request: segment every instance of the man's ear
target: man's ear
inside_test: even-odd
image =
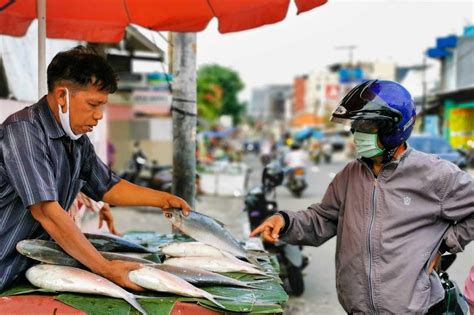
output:
[[[56,87],[54,90],[54,96],[57,103],[61,108],[63,113],[66,112],[66,101],[67,95],[66,88],[61,86],[60,87]]]

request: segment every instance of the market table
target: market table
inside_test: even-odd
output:
[[[240,313],[271,314],[282,313],[284,304],[288,301],[288,297],[277,278],[279,267],[275,256],[268,256],[269,261],[263,263],[263,267],[275,276],[255,285],[259,289],[254,289],[218,286],[201,287],[210,293],[233,298],[233,301],[219,300],[227,309],[221,309],[207,299],[184,297],[165,293],[148,291],[143,294],[151,298],[139,299],[139,303],[150,314],[178,314],[209,315],[227,313]],[[1,293],[0,302],[0,314],[33,314],[37,315],[48,314],[65,314],[134,315],[139,313],[123,300],[103,296],[54,292],[37,288],[30,284],[24,283]],[[175,234],[166,235],[150,232],[131,232],[124,235],[126,239],[140,244],[152,250],[156,250],[163,244],[176,241],[193,241],[189,237]],[[243,281],[262,280],[261,276],[238,273],[226,273],[226,275]]]

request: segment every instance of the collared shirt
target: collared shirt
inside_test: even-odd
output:
[[[69,209],[80,190],[96,201],[101,200],[104,194],[120,180],[97,156],[88,137],[84,135],[76,141],[72,141],[56,121],[48,105],[46,97],[43,97],[38,103],[20,110],[6,119],[0,127],[0,290],[2,290],[29,267],[31,261],[18,253],[15,248],[17,243],[23,239],[42,238],[48,238],[47,234],[38,221],[34,219],[29,210],[29,206],[46,201],[57,201],[63,209]]]

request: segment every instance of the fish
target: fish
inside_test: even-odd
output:
[[[108,260],[120,260],[124,261],[133,262],[144,264],[155,264],[156,262],[150,260],[125,253],[105,252],[99,251],[102,256]]]
[[[188,215],[186,216],[182,213],[181,209],[171,208],[167,210],[165,217],[170,220],[173,225],[187,235],[202,243],[212,246],[222,251],[227,252],[237,257],[245,258],[259,269],[263,269],[256,258],[249,254],[225,226],[224,224],[218,221],[213,218],[197,212],[190,210]]]
[[[225,257],[230,259],[235,260],[239,263],[249,265],[247,266],[255,268],[255,265],[242,261],[226,251],[220,250],[212,246],[199,242],[174,242],[163,245],[160,249],[162,254],[173,257],[219,257],[217,258]]]
[[[184,280],[172,274],[152,267],[145,266],[139,269],[129,272],[129,277],[131,281],[144,288],[155,291],[172,293],[189,297],[198,297],[205,298],[224,309],[226,308],[216,300],[216,298],[227,299],[227,298],[216,296],[196,287]]]
[[[148,314],[138,302],[135,295],[127,291],[110,281],[100,276],[88,271],[73,267],[44,264],[40,264],[29,268],[26,272],[26,277],[34,286],[59,292],[69,292],[101,295],[123,299],[144,315]]]
[[[184,257],[195,256],[202,257],[200,256],[211,257],[226,257],[226,255],[220,250],[215,247],[205,244],[201,242],[172,242],[174,243],[169,243],[162,246],[160,248],[161,253],[169,256],[176,257]]]
[[[21,254],[30,258],[44,263],[74,267],[85,268],[82,264],[63,250],[57,243],[51,241],[36,239],[32,239],[28,240],[23,240],[17,243],[16,248]],[[130,256],[123,253],[99,252],[105,258],[109,260],[120,260],[145,264],[154,264],[155,262],[142,258],[134,256]]]
[[[112,235],[83,233],[86,237],[96,249],[100,251],[111,252],[128,252],[147,253],[151,253],[151,251],[144,247],[138,244],[129,241],[123,238]]]
[[[254,286],[251,284],[259,283],[267,280],[259,280],[246,282],[235,279],[216,273],[212,272],[199,268],[180,267],[168,264],[154,264],[156,265],[151,265],[151,267],[167,272],[179,277],[184,280],[194,285],[201,286],[211,285],[234,286],[246,288],[250,288],[259,289],[259,287]]]
[[[248,267],[248,264],[242,264],[235,260],[230,259],[225,257],[217,258],[219,257],[181,257],[177,258],[168,258],[162,263],[166,265],[171,265],[180,267],[191,268],[198,268],[213,272],[237,272],[260,275],[267,276],[262,270],[256,269],[253,265]]]
[[[27,257],[44,263],[50,264],[67,266],[74,267],[84,267],[81,263],[71,256],[66,253],[60,246],[55,243],[51,241],[36,239],[29,240],[23,240],[17,243],[16,248],[18,252]]]

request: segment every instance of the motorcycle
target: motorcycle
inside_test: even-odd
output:
[[[252,188],[246,195],[244,200],[245,204],[244,209],[247,213],[250,224],[252,230],[259,226],[268,217],[278,212],[278,205],[276,201],[276,193],[275,188],[283,183],[284,173],[280,166],[274,162],[266,165],[263,171],[261,185]],[[279,240],[274,244],[265,243],[265,249],[270,252],[276,255],[280,266],[280,278],[282,279],[284,288],[287,293],[296,296],[300,296],[304,291],[303,269],[308,265],[309,258],[302,254],[302,246],[292,245]]]
[[[288,179],[286,183],[286,187],[289,189],[293,196],[299,198],[307,187],[308,186],[305,177],[305,169],[302,167],[296,167],[294,168],[289,168],[286,173],[288,177]]]
[[[445,291],[445,297],[441,304],[437,307],[436,311],[432,312],[434,314],[459,315],[463,315],[468,313],[468,306],[467,302],[457,284],[452,280],[450,280],[447,270],[453,263],[457,257],[456,254],[448,254],[442,256],[440,263],[437,269],[438,274],[442,285]]]
[[[121,178],[138,185],[150,188],[171,193],[172,185],[172,167],[168,165],[158,165],[158,162],[155,160],[150,164],[144,154],[140,150],[132,153],[132,156],[125,169],[125,170],[118,174]]]

